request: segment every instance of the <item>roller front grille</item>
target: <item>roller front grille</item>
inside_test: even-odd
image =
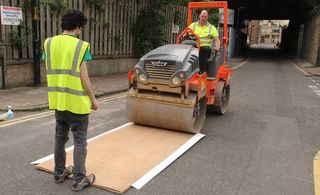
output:
[[[144,68],[150,79],[170,79],[170,78],[175,71],[175,64],[171,63],[169,63],[164,66],[155,66],[150,62],[145,62],[144,67]]]

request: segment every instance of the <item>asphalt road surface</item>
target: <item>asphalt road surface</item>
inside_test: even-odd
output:
[[[223,116],[208,114],[202,132],[207,136],[199,142],[162,172],[148,183],[140,191],[132,188],[125,193],[142,195],[159,194],[246,195],[308,195],[314,194],[313,167],[313,157],[320,148],[320,96],[311,86],[320,85],[320,78],[308,78],[280,53],[268,50],[253,52],[247,63],[235,70],[232,79],[229,112]],[[41,117],[37,117],[5,126],[0,123],[0,194],[74,194],[71,190],[71,180],[67,180],[61,184],[54,184],[52,175],[35,169],[29,163],[53,153],[54,119],[53,114],[47,113]],[[125,97],[119,97],[102,103],[100,110],[90,116],[89,138],[100,134],[128,122],[125,113]],[[114,194],[91,186],[77,194]],[[68,146],[73,145],[70,139]]]

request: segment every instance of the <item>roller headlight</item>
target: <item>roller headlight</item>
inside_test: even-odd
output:
[[[180,85],[180,79],[177,77],[173,77],[171,81],[174,85]]]
[[[140,74],[139,76],[139,80],[143,82],[147,81],[146,80],[146,76],[144,74]]]

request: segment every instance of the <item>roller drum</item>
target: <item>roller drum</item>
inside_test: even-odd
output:
[[[203,125],[205,119],[206,107],[206,101],[204,97],[199,101],[193,101],[192,105],[181,104],[178,102],[173,103],[171,102],[161,101],[153,99],[130,96],[128,96],[127,101],[127,115],[130,121],[139,124],[152,126],[166,129],[170,129],[175,130],[192,133],[199,133]]]

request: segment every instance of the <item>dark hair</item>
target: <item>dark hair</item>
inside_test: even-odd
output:
[[[87,22],[87,18],[85,17],[84,13],[78,10],[73,9],[66,11],[66,13],[62,16],[61,21],[61,28],[64,30],[73,30],[77,28],[78,27],[80,28],[85,26]]]

